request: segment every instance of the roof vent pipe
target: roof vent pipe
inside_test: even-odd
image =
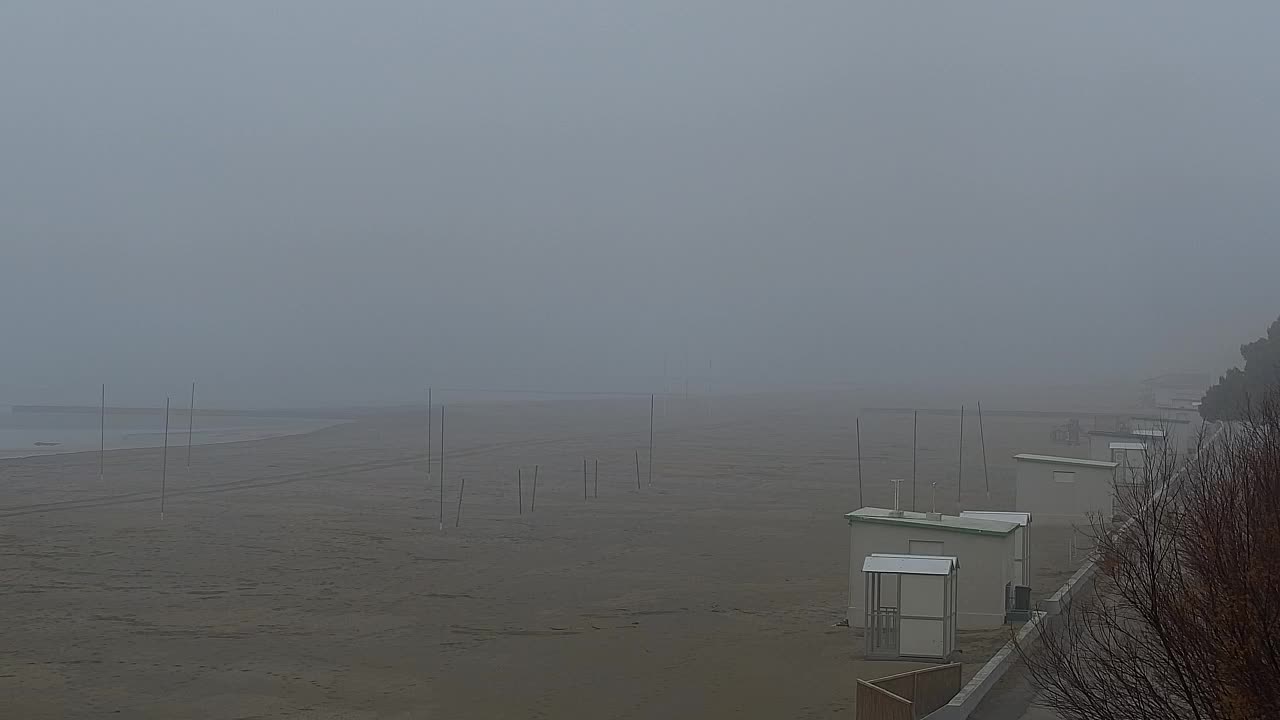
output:
[[[894,479],[889,482],[893,483],[893,505],[890,514],[891,517],[903,517],[903,512],[900,506],[900,490],[903,479]]]
[[[932,487],[932,492],[931,507],[930,511],[925,513],[925,519],[931,521],[940,522],[942,518],[942,515],[936,511],[936,497],[937,483],[936,480],[931,483]]]

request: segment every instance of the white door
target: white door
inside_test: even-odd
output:
[[[929,657],[943,657],[946,627],[944,620],[944,576],[916,575],[902,575],[901,597],[899,622],[900,654],[908,656]]]
[[[1015,530],[1014,539],[1015,546],[1014,555],[1014,577],[1019,585],[1030,585],[1030,580],[1026,573],[1024,527],[1020,526]]]

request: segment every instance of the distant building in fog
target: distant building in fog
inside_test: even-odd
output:
[[[1032,513],[1040,524],[1068,524],[1087,525],[1091,514],[1110,519],[1113,512],[1114,475],[1118,464],[1112,461],[1062,457],[1025,453],[1014,456],[1016,463],[1015,508],[1020,512]]]
[[[1165,436],[1164,431],[1152,428],[1142,428],[1128,431],[1092,430],[1086,432],[1089,438],[1090,458],[1101,461],[1111,461],[1111,453],[1110,444],[1117,442],[1134,442],[1146,444],[1158,451],[1162,447]]]

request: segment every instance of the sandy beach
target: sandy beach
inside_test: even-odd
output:
[[[0,603],[5,630],[0,659],[0,716],[19,718],[492,718],[849,717],[856,678],[900,672],[918,664],[862,662],[860,636],[842,626],[848,567],[847,526],[840,515],[858,506],[854,422],[864,399],[830,394],[659,400],[653,485],[648,486],[648,398],[449,406],[441,531],[439,466],[428,480],[423,412],[387,414],[303,435],[197,447],[189,470],[183,453],[170,453],[163,521],[160,516],[160,450],[109,451],[101,480],[96,452],[0,461],[0,560],[5,578]],[[975,416],[965,428],[964,507],[1006,509],[1012,506],[1013,452],[1083,453],[1049,443],[1052,418],[986,417],[984,426],[990,485],[988,499]],[[891,477],[911,477],[911,416],[875,413],[862,416],[864,501],[888,504]],[[927,510],[935,478],[938,510],[955,511],[958,419],[922,415],[916,503]],[[1033,533],[1038,595],[1053,591],[1071,571],[1061,534]],[[970,674],[1005,637],[1003,630],[962,634],[963,659]],[[530,512],[533,465],[539,465],[536,508]],[[517,493],[517,467],[524,468],[523,513]],[[593,471],[583,500],[582,458]],[[458,490],[463,477],[467,484],[458,528]]]

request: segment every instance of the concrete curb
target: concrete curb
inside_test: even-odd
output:
[[[1091,585],[1096,571],[1095,561],[1091,558],[1052,596],[1041,603],[1041,609],[1017,632],[1016,640],[1011,640],[1001,647],[948,704],[926,716],[924,720],[966,720],[1019,657],[1017,645],[1021,645],[1025,648],[1037,641],[1040,633],[1047,629],[1053,629],[1060,621],[1061,612],[1069,605],[1074,593],[1086,591]]]

